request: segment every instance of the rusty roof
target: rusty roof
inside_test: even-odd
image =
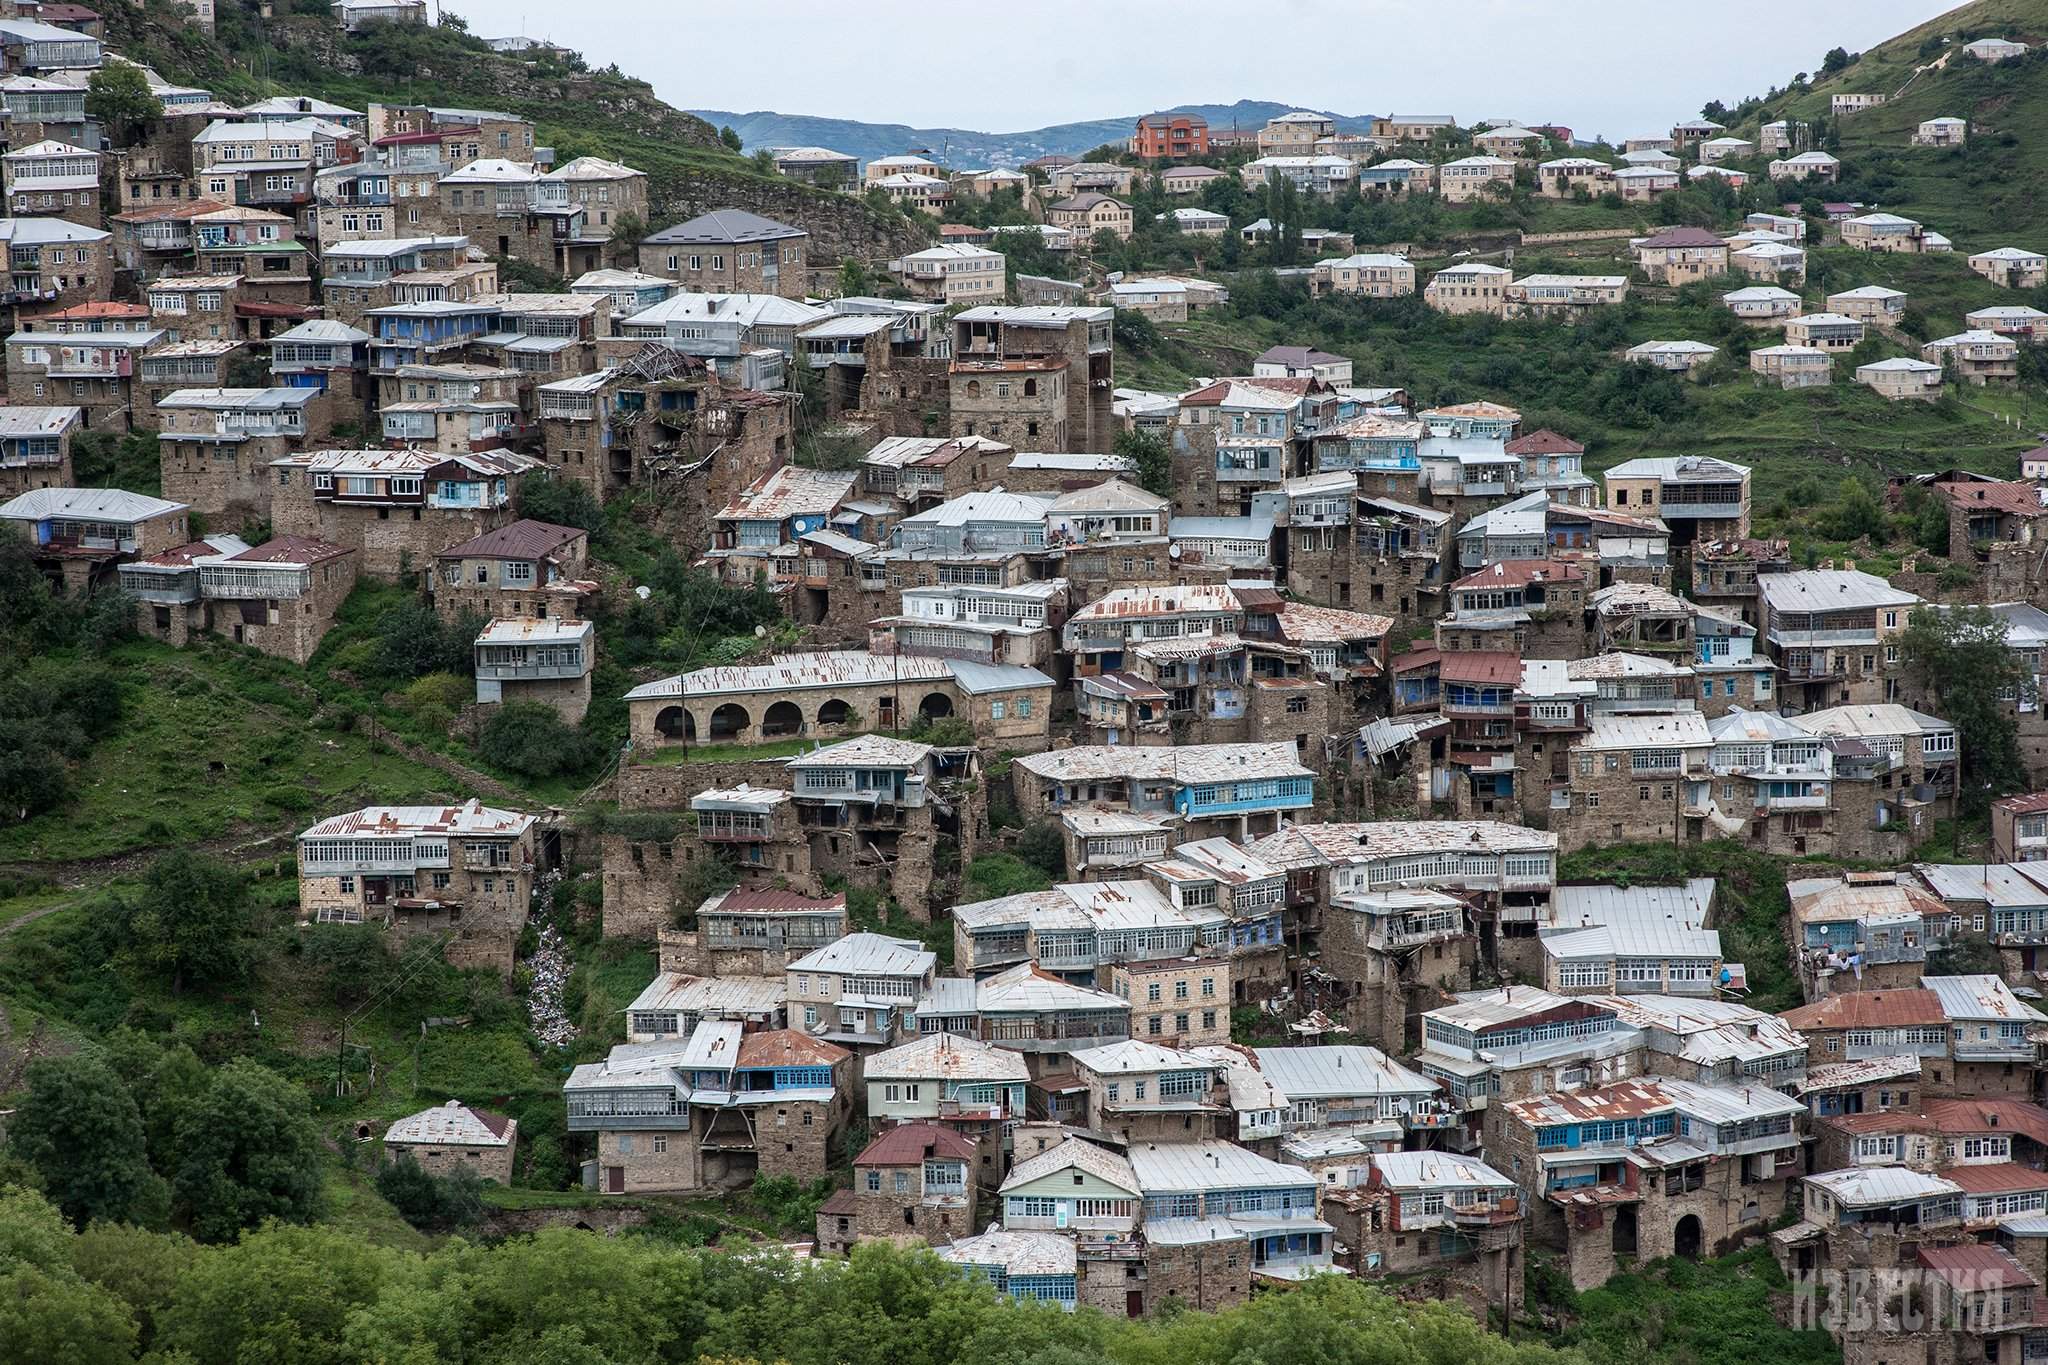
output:
[[[844,911],[847,903],[844,893],[823,897],[814,897],[787,891],[738,887],[727,892],[714,904],[704,907],[710,912],[819,912]]]
[[[1939,999],[1931,990],[1913,988],[1889,991],[1854,991],[1836,995],[1783,1012],[1780,1017],[1800,1032],[1835,1029],[1946,1025],[1946,1018]]]
[[[892,1128],[867,1145],[853,1161],[854,1166],[898,1167],[919,1165],[928,1158],[973,1161],[976,1145],[949,1126],[935,1123],[905,1123]]]
[[[547,558],[577,538],[588,534],[580,528],[563,526],[524,518],[444,550],[436,557],[443,560],[480,559],[501,559],[522,560]]]
[[[741,1068],[836,1065],[852,1055],[849,1051],[837,1045],[795,1029],[780,1029],[749,1034],[742,1038],[735,1065]]]
[[[2048,790],[2034,793],[2005,797],[1994,803],[1994,808],[2016,815],[2038,813],[2048,810]]]
[[[267,563],[284,563],[310,565],[354,553],[352,548],[311,538],[286,535],[275,537],[259,546],[233,555],[227,562],[238,564]]]
[[[1944,1177],[1961,1187],[1966,1193],[1977,1194],[2023,1191],[2048,1190],[2048,1173],[2010,1162],[1983,1164],[1960,1164],[1952,1166],[1943,1172]]]
[[[1558,559],[1500,560],[1454,582],[1451,589],[1494,587],[1524,587],[1531,583],[1584,581],[1583,567],[1574,561]]]
[[[1959,1291],[1973,1292],[2035,1286],[2039,1283],[2022,1265],[2013,1254],[2002,1247],[1986,1244],[1972,1244],[1947,1247],[1922,1247],[1918,1254],[1920,1264]]]
[[[1480,651],[1451,651],[1441,655],[1440,678],[1446,682],[1493,683],[1514,686],[1520,682],[1522,674],[1522,660],[1520,655],[1510,652]]]
[[[1930,485],[1932,491],[1966,510],[1984,509],[2030,518],[2048,514],[2048,507],[2043,506],[2033,484],[2019,481],[1973,482],[1964,483],[1938,483]]]
[[[1508,442],[1503,446],[1506,453],[1519,456],[1541,454],[1584,454],[1585,446],[1547,427]]]

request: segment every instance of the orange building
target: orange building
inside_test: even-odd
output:
[[[1175,113],[1155,113],[1138,119],[1131,151],[1140,158],[1171,160],[1207,155],[1210,150],[1209,130],[1205,119],[1198,115]]]

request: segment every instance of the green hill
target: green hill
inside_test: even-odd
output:
[[[733,199],[764,213],[862,219],[880,232],[902,231],[901,218],[882,218],[863,202],[788,181],[723,145],[715,127],[660,100],[648,84],[612,68],[592,71],[575,57],[501,54],[457,26],[375,25],[358,34],[342,33],[324,0],[275,0],[273,19],[262,18],[257,0],[218,0],[215,35],[198,30],[174,0],[103,0],[108,47],[154,68],[169,81],[203,87],[236,104],[275,94],[308,95],[360,108],[371,102],[415,102],[498,109],[534,120],[541,143],[554,148],[560,161],[587,154],[617,160],[648,172],[655,219],[665,222]]]

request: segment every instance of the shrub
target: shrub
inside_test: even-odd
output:
[[[478,739],[478,751],[490,764],[529,779],[544,779],[584,772],[594,766],[600,748],[588,734],[567,724],[553,708],[539,702],[513,702],[502,704],[484,725]]]

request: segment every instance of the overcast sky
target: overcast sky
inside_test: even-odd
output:
[[[441,0],[481,37],[526,33],[577,47],[596,67],[615,62],[678,107],[806,114],[1009,133],[1070,121],[1133,115],[1178,104],[1267,99],[1351,114],[1405,112],[1563,123],[1580,135],[1626,137],[1695,115],[1707,99],[1734,100],[1784,83],[1838,44],[1859,51],[1951,8],[1940,0],[1782,0],[1761,11],[1725,8],[1684,20],[1640,0],[1330,0],[1052,0],[967,4],[908,0],[732,6],[689,0]]]

